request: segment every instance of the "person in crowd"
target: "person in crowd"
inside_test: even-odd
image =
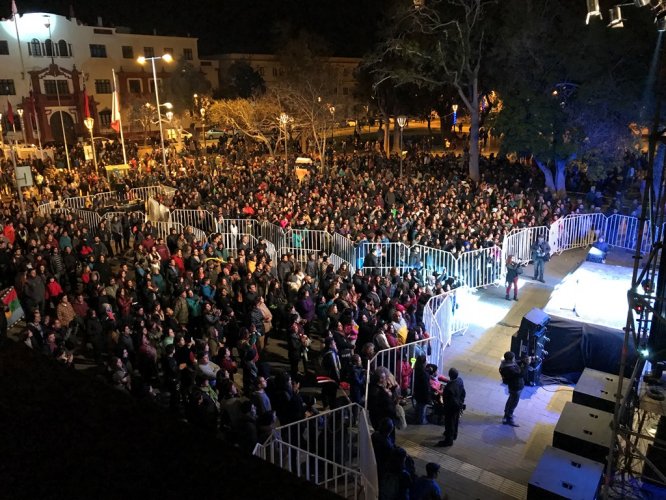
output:
[[[416,425],[423,425],[427,423],[426,416],[426,408],[431,403],[432,395],[430,384],[430,377],[426,370],[426,366],[427,360],[425,355],[419,355],[416,359],[413,370],[413,399],[415,404],[416,416]]]
[[[428,462],[425,467],[426,475],[416,478],[413,483],[410,493],[410,500],[447,500],[448,496],[444,497],[441,489],[437,481],[440,468],[439,464],[432,462]]]
[[[534,242],[531,248],[531,254],[533,261],[534,272],[533,279],[545,283],[544,276],[545,262],[549,261],[551,249],[549,244],[542,235],[539,235],[536,242]]]
[[[520,399],[520,395],[525,385],[525,374],[528,366],[531,361],[531,357],[524,358],[517,362],[515,354],[510,351],[506,351],[500,366],[499,370],[503,383],[507,385],[509,395],[505,406],[502,424],[509,425],[515,427],[520,427],[514,420],[514,412]]]
[[[466,393],[463,381],[460,377],[457,368],[451,367],[448,372],[449,380],[443,388],[443,401],[444,423],[445,428],[443,440],[437,443],[437,446],[447,447],[452,446],[458,435],[458,429],[460,417],[465,408],[465,401]]]
[[[518,301],[518,280],[523,271],[521,264],[516,259],[512,254],[507,257],[506,267],[507,271],[506,276],[506,286],[505,299],[510,301],[510,291],[513,286],[513,300]]]

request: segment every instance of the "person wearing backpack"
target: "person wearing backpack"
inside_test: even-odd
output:
[[[525,381],[525,371],[532,358],[526,357],[517,362],[513,352],[507,351],[505,353],[499,369],[503,383],[508,386],[509,396],[506,403],[502,423],[509,426],[518,427],[520,426],[514,422],[513,413],[519,401],[521,392],[524,387]]]

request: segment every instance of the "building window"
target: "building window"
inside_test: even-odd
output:
[[[185,48],[183,51],[183,56],[185,60],[193,60],[193,50],[190,48]]]
[[[111,94],[112,92],[111,81],[108,79],[101,79],[99,80],[95,80],[95,85],[96,93],[101,94]]]
[[[9,55],[8,42],[9,41],[4,40],[0,40],[0,55]]]
[[[138,79],[132,78],[127,80],[129,93],[134,94],[141,94],[142,90],[141,79]]]
[[[71,57],[72,54],[71,49],[71,45],[70,45],[64,40],[60,40],[57,45],[57,51],[59,56],[62,57]]]
[[[0,82],[0,95],[16,95],[14,81],[13,79],[1,79]]]
[[[134,59],[134,54],[133,47],[131,46],[122,46],[122,57],[126,59]]]
[[[144,57],[148,58],[150,57],[154,57],[154,48],[152,47],[144,47]]]
[[[278,77],[279,73],[278,68],[274,67],[273,69],[272,67],[272,71],[273,77]]]
[[[28,43],[28,47],[29,55],[38,57],[42,56],[42,51],[41,44],[39,40],[35,38],[32,41]]]
[[[56,55],[54,51],[54,48],[53,43],[50,39],[46,39],[44,43],[44,54],[48,57],[52,57]]]
[[[100,127],[103,128],[110,128],[111,122],[111,110],[107,109],[105,109],[99,112]]]
[[[50,96],[63,95],[69,95],[69,86],[67,80],[44,80],[44,88],[45,94]]]
[[[152,94],[156,93],[155,92],[155,80],[153,79],[149,79],[149,92]],[[162,79],[157,79],[158,90],[163,93],[163,90]]]
[[[102,44],[90,44],[90,51],[91,57],[96,58],[105,58],[107,57],[106,46]]]
[[[343,87],[343,95],[348,95],[348,89],[347,87]]]

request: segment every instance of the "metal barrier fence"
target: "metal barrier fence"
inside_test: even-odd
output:
[[[293,229],[285,232],[285,246],[280,250],[280,254],[289,253],[293,254],[296,262],[304,266],[308,259],[308,254],[322,252],[331,253],[331,235],[324,231],[297,229]]]
[[[69,212],[75,217],[83,220],[90,230],[96,229],[102,219],[101,218],[98,213],[93,211],[80,209],[69,209]]]
[[[494,246],[493,247],[476,250],[460,254],[456,262],[456,276],[467,286],[471,288],[477,288],[493,284],[500,282],[502,274],[502,252],[500,247]]]
[[[356,404],[350,404],[330,411],[324,412],[296,422],[276,428],[267,442],[256,446],[254,451],[255,455],[318,485],[330,490],[346,498],[371,499],[377,498],[377,480],[369,428],[364,408]]]
[[[366,272],[376,273],[382,275],[388,275],[394,267],[401,274],[411,269],[409,255],[410,257],[410,248],[402,243],[398,242],[362,242],[356,249],[356,263],[357,269],[361,268]],[[368,254],[373,254],[374,258],[368,258]],[[370,264],[374,259],[374,265]]]
[[[412,250],[410,262],[413,269],[423,269],[423,281],[432,276],[438,276],[442,275],[446,276],[450,274],[457,275],[457,259],[452,253],[422,245],[416,245]]]
[[[179,223],[185,226],[190,226],[201,230],[207,233],[212,233],[217,231],[217,221],[211,212],[202,209],[194,210],[177,209],[170,211],[169,218],[170,221]]]
[[[509,255],[513,255],[518,261],[531,261],[531,247],[537,241],[539,236],[544,237],[545,241],[549,239],[549,229],[545,226],[534,227],[521,229],[514,229],[505,236],[502,245],[502,261],[503,269],[505,269],[506,261]]]
[[[273,244],[277,254],[277,252],[281,252],[281,249],[286,246],[285,234],[282,228],[278,226],[267,221],[263,221],[259,226],[259,230],[262,237],[269,241]]]
[[[603,235],[607,243],[612,246],[628,250],[634,250],[639,236],[640,220],[634,217],[615,214],[608,217]],[[653,237],[657,236],[651,227],[650,223],[646,221],[643,228],[643,237],[641,243],[641,252],[646,253],[650,251],[652,244]]]
[[[338,233],[333,233],[331,236],[332,244],[331,253],[335,254],[348,263],[349,263],[353,273],[354,271],[354,265],[353,265],[355,253],[355,246],[353,240]]]
[[[144,221],[142,222],[147,222],[147,217],[145,213],[140,211],[134,211],[132,212],[106,212],[101,218],[109,223],[112,222],[114,217],[118,217],[119,221],[123,216],[127,216],[129,218],[134,217],[138,217]]]
[[[606,216],[600,214],[570,215],[556,221],[552,224],[550,229],[549,244],[553,253],[560,253],[563,251],[587,246],[595,242],[599,235],[603,233],[606,225]]]
[[[339,256],[333,253],[329,257],[329,261],[334,267],[334,271],[337,272],[342,264],[346,264],[349,272],[350,276],[354,273],[352,264]]]

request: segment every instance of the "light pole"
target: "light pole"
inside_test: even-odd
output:
[[[287,125],[289,121],[289,117],[286,113],[282,112],[279,117],[279,121],[283,130],[284,134],[285,156],[285,171],[289,170],[288,169],[288,144],[287,129]]]
[[[330,107],[329,105],[329,111],[332,117],[332,130],[331,145],[334,150],[334,143],[335,123],[335,110],[336,112],[335,106],[331,105]]]
[[[23,137],[24,145],[25,146],[27,146],[27,141],[25,127],[24,121],[23,116],[24,118],[24,112],[23,108],[18,108],[17,111],[19,115],[19,118]]]
[[[94,166],[97,175],[99,175],[98,167],[95,148],[93,133],[94,124],[94,120],[91,116],[84,119],[84,124],[90,133],[91,146],[92,150]]]
[[[59,111],[63,140],[65,151],[67,166],[68,171],[71,171],[71,164],[68,147],[63,114],[58,83],[59,82],[56,78],[54,81]],[[51,63],[53,67],[54,63],[54,46],[52,37],[51,28],[50,18],[47,14],[46,17],[45,26],[48,30],[49,34],[49,38],[51,49]],[[57,76],[55,73],[53,77]]]
[[[2,115],[0,112],[0,145],[4,150],[4,136],[2,124]]]
[[[163,54],[165,55],[150,57],[140,56],[137,60],[138,63],[142,65],[149,61],[151,62],[153,77],[157,110],[158,114],[158,120],[162,153],[164,170],[167,178],[169,177],[169,173],[167,164],[162,122],[161,115],[157,77],[155,61],[160,59],[168,63],[172,61],[173,57],[168,53]]]
[[[206,110],[203,106],[201,109],[200,107],[200,112],[202,120],[202,131],[204,143],[204,154],[208,153],[207,152],[206,134],[205,131],[205,114]]]
[[[458,106],[457,104],[453,104],[452,106],[453,116],[452,121],[454,129],[454,133],[455,131],[455,126],[457,122],[457,114]]]
[[[403,130],[405,126],[407,121],[407,117],[403,115],[397,116],[397,122],[400,128],[400,152],[399,150],[400,158],[400,168],[399,175],[402,179],[403,167]]]

